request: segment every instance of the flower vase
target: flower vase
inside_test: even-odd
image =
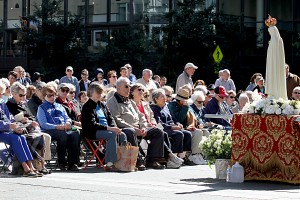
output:
[[[219,179],[226,179],[227,175],[226,172],[227,168],[230,163],[230,159],[216,159],[215,164],[216,174],[216,178]]]

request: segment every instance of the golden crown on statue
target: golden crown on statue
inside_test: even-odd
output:
[[[269,15],[268,19],[265,20],[265,25],[269,27],[271,26],[275,26],[277,23],[277,22],[276,18],[273,18]]]

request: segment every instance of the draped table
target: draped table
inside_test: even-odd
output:
[[[266,115],[244,114],[234,114],[232,121],[232,154],[231,158],[233,162],[237,161],[245,168],[245,180],[259,180],[278,181],[296,184],[300,184],[300,130],[299,122],[297,122],[299,115],[284,116],[280,115]]]

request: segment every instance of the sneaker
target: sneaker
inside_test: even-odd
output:
[[[184,160],[174,155],[175,156],[170,156],[169,159],[170,160],[174,163],[178,164],[179,165],[183,165],[181,164],[185,161]]]
[[[201,154],[193,154],[195,155],[190,155],[188,159],[189,160],[193,162],[194,164],[199,165],[206,165],[207,163],[203,158]]]
[[[174,161],[170,159],[167,163],[167,169],[177,169],[181,167],[181,164],[180,164],[173,162]]]

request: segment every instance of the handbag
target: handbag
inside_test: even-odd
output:
[[[115,167],[119,169],[120,171],[131,172],[135,171],[136,167],[137,158],[138,156],[139,148],[135,146],[133,146],[129,143],[125,144],[127,145],[119,146],[117,148],[117,161],[114,163]]]

